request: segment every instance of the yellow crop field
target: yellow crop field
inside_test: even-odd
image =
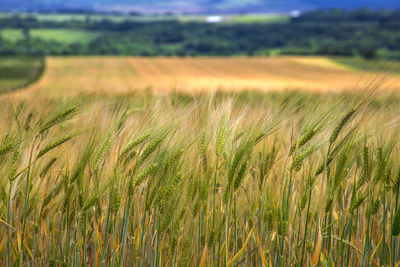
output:
[[[358,88],[362,88],[373,80],[385,79],[381,86],[389,89],[400,88],[400,77],[396,76],[387,77],[382,73],[356,71],[338,64],[326,57],[290,57],[268,58],[149,58],[127,57],[49,57],[47,59],[45,73],[39,81],[23,93],[28,93],[52,95],[69,95],[82,92],[90,93],[123,94],[146,88],[151,88],[156,91],[163,90],[173,90],[189,92],[216,90],[235,90],[250,89],[263,90],[302,89],[314,91],[334,91]]]

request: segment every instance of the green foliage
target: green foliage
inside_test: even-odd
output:
[[[14,90],[20,89],[30,85],[34,82],[40,77],[44,70],[45,66],[45,62],[43,57],[39,56],[4,56],[0,55],[0,94]]]
[[[33,15],[0,16],[1,34],[4,40],[0,45],[0,53],[25,53],[38,52],[54,55],[99,55],[106,54],[119,55],[162,56],[241,55],[268,55],[291,54],[313,55],[320,54],[328,55],[359,56],[369,59],[380,57],[391,59],[400,59],[400,52],[398,24],[399,11],[371,11],[366,14],[358,10],[350,11],[331,10],[306,13],[299,17],[290,19],[286,16],[260,15],[227,16],[224,23],[212,24],[205,23],[204,17],[177,16],[151,17],[133,17],[121,16],[117,18],[111,16],[89,15],[85,16],[51,15]]]

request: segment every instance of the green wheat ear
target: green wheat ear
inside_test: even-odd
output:
[[[71,115],[76,111],[79,106],[80,105],[76,105],[69,107],[57,113],[52,117],[48,120],[43,123],[39,128],[39,133],[42,134],[55,125],[60,123],[70,118]]]
[[[17,178],[16,174],[17,172],[18,162],[20,159],[20,152],[19,150],[15,150],[13,154],[13,156],[11,162],[11,169],[8,175],[8,180],[11,181],[15,180]]]
[[[145,169],[137,176],[133,182],[133,186],[136,187],[140,185],[144,180],[154,172],[155,172],[158,166],[158,164],[157,163],[153,163],[150,165]]]
[[[37,156],[37,158],[41,158],[43,156],[47,153],[61,145],[66,142],[70,140],[76,136],[77,135],[68,135],[66,136],[61,138],[51,143],[49,143],[41,150],[39,152]]]
[[[53,157],[53,158],[49,160],[47,164],[45,165],[40,173],[40,177],[43,178],[48,173],[51,168],[55,163],[57,161],[57,157]]]
[[[136,138],[135,138],[128,143],[125,147],[120,154],[119,159],[120,157],[120,159],[131,151],[137,146],[145,142],[150,139],[151,135],[152,134],[149,133],[142,135]]]
[[[217,157],[219,157],[223,152],[224,151],[227,134],[227,120],[224,116],[219,125],[219,128],[217,134],[216,144],[216,148],[215,152]]]
[[[143,151],[140,155],[137,162],[136,167],[137,167],[143,164],[147,159],[157,148],[166,137],[169,131],[169,129],[163,131],[150,142]]]
[[[107,136],[103,142],[103,143],[96,155],[93,165],[93,170],[95,170],[96,171],[100,166],[102,162],[103,161],[107,151],[108,151],[111,145],[112,137],[111,139],[111,134]]]
[[[8,139],[7,137],[5,142],[4,140],[4,143],[0,145],[0,156],[4,155],[10,152],[18,146],[19,142],[20,141],[12,139],[6,140]]]
[[[341,119],[332,132],[332,133],[329,139],[329,142],[332,143],[338,138],[339,134],[345,126],[349,123],[356,111],[355,109],[352,109]]]
[[[110,197],[110,201],[111,205],[110,204],[111,212],[112,214],[116,214],[118,211],[121,204],[121,197],[119,188],[117,185],[113,185],[111,189]]]
[[[247,162],[244,162],[241,166],[238,173],[236,178],[234,182],[234,191],[236,192],[242,183],[244,178],[246,174],[247,164]]]
[[[301,168],[305,159],[309,156],[315,151],[316,147],[312,146],[309,147],[303,150],[299,153],[296,156],[293,161],[291,169],[293,169],[297,171],[299,171]]]
[[[202,162],[203,172],[206,173],[207,171],[207,135],[206,131],[203,131],[200,139],[199,150],[200,155]]]

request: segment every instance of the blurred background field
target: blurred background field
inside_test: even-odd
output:
[[[357,90],[362,90],[373,80],[380,81],[381,88],[387,90],[395,90],[400,87],[400,63],[387,61],[371,61],[356,58],[302,57],[289,56],[270,58],[247,58],[243,57],[231,58],[212,57],[196,58],[166,58],[120,57],[48,57],[45,62],[46,68],[39,80],[23,91],[29,94],[66,95],[82,93],[130,94],[137,90],[150,89],[160,92],[177,91],[189,93],[206,92],[221,90],[228,91],[252,90],[267,91],[298,90],[318,92],[335,92]],[[43,68],[39,59],[34,66],[24,68],[14,74],[29,81],[35,73],[34,68],[38,68],[37,73]],[[10,87],[6,85],[10,80],[10,73],[19,65],[8,65],[4,62],[3,70],[7,71],[2,78],[4,90],[10,89],[18,85],[19,80],[14,80]],[[17,57],[15,62],[26,65],[22,58]]]
[[[79,30],[61,29],[42,29],[32,29],[29,33],[32,38],[36,38],[47,41],[61,42],[65,44],[80,43],[87,43],[94,39],[98,35],[94,32],[83,31]],[[5,41],[16,42],[24,40],[24,33],[22,29],[3,29],[1,32],[2,37]]]

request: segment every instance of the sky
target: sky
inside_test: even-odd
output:
[[[287,12],[293,10],[308,10],[312,9],[337,7],[345,9],[351,9],[363,7],[368,7],[373,9],[390,8],[400,8],[400,0],[67,0],[0,0],[0,10],[54,10],[66,8],[85,9],[93,9],[107,11],[119,11],[162,12],[166,12],[170,11],[180,13],[180,12],[199,13],[218,13],[241,12]]]

